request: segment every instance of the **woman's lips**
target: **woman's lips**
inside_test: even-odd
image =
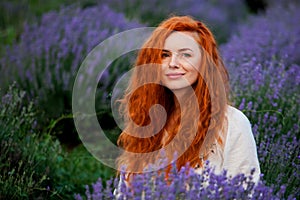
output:
[[[185,74],[183,73],[170,73],[166,74],[167,77],[171,79],[176,79],[180,78]]]

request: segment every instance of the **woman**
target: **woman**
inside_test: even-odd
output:
[[[118,159],[119,167],[125,166],[129,178],[131,174],[140,173],[151,165],[157,166],[161,157],[157,152],[161,149],[165,150],[165,157],[169,163],[175,162],[178,169],[187,164],[200,172],[204,165],[204,161],[209,160],[217,174],[226,169],[228,175],[233,176],[240,173],[249,175],[251,170],[255,168],[254,179],[256,183],[259,179],[260,169],[256,150],[256,146],[249,121],[243,113],[228,104],[228,98],[229,88],[227,71],[218,52],[217,45],[212,33],[204,24],[187,16],[174,16],[162,22],[155,30],[139,52],[128,88],[123,99],[120,101],[122,114],[126,120],[125,127],[118,140],[118,145],[125,150]],[[156,105],[163,106],[165,113],[163,113],[161,107]],[[166,169],[170,169],[170,164]]]

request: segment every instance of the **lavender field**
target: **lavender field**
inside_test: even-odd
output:
[[[250,8],[246,1],[236,0],[213,1],[195,0],[182,1],[176,0],[171,2],[157,1],[146,2],[139,0],[103,0],[98,2],[94,1],[79,1],[73,5],[69,3],[41,14],[34,20],[24,20],[19,31],[1,38],[0,57],[0,93],[1,97],[0,108],[0,199],[227,199],[300,199],[300,118],[300,12],[300,2],[295,0],[282,1],[266,0],[263,7]],[[217,176],[208,166],[201,176],[185,167],[179,172],[173,170],[169,177],[172,184],[166,184],[163,173],[158,174],[154,172],[134,177],[132,188],[127,188],[123,182],[119,183],[115,176],[115,170],[104,165],[92,156],[82,144],[74,126],[72,112],[72,89],[77,72],[84,59],[91,50],[102,41],[117,33],[139,27],[157,26],[159,22],[171,14],[190,15],[205,22],[215,33],[223,59],[229,71],[231,90],[231,102],[249,118],[257,145],[257,149],[262,173],[261,181],[255,186],[250,178],[242,174],[231,178],[226,177],[226,172]],[[98,84],[97,97],[97,107],[99,123],[103,125],[111,141],[115,143],[120,131],[114,122],[110,108],[110,95],[116,80],[128,70],[134,58],[134,54],[129,54],[115,61]],[[1,3],[2,9],[17,12],[18,8],[13,3]],[[8,33],[10,29],[4,25],[0,27]],[[132,46],[131,41],[124,41],[124,45]],[[116,187],[118,195],[113,194]]]

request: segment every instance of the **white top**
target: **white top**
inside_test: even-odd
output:
[[[214,166],[216,174],[221,173],[224,169],[227,170],[227,174],[230,176],[234,176],[240,173],[244,173],[245,175],[249,175],[252,169],[255,168],[255,171],[253,177],[253,181],[257,183],[259,180],[260,172],[260,168],[257,153],[256,145],[252,131],[250,123],[247,117],[240,111],[232,106],[228,106],[227,113],[227,118],[228,128],[227,135],[225,141],[224,152],[218,143],[214,146],[215,148],[213,152],[209,155],[208,159],[210,163],[210,166]],[[201,173],[202,169],[200,168],[195,171]]]

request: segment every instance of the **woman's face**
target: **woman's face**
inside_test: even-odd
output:
[[[195,83],[198,78],[198,73],[200,66],[201,60],[201,56],[200,49],[198,44],[193,37],[191,32],[173,32],[167,37],[165,41],[164,46],[162,53],[162,81],[163,85],[167,87],[175,93],[178,92],[184,91],[184,89],[190,86]]]

